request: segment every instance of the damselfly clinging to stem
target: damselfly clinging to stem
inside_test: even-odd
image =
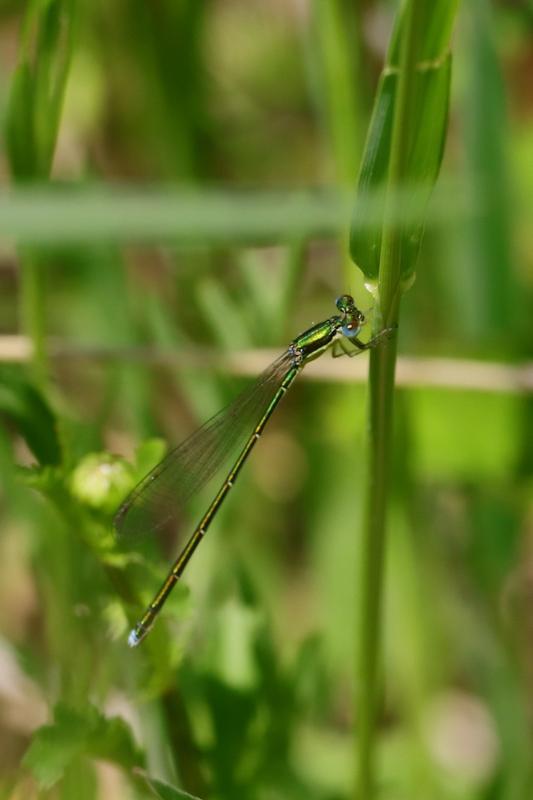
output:
[[[357,337],[366,320],[350,295],[343,295],[335,301],[339,313],[313,326],[295,338],[284,353],[258,378],[256,382],[170,453],[138,484],[120,507],[114,521],[119,534],[150,532],[175,519],[188,501],[226,466],[228,471],[222,485],[175,561],[166,579],[141,618],[129,634],[128,642],[131,647],[138,645],[147,634],[231,488],[272,414],[302,368],[309,362],[331,347],[334,355],[353,355],[376,345],[390,329],[383,330],[366,344]]]

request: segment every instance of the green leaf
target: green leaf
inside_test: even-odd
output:
[[[71,56],[76,14],[76,0],[48,0],[39,4],[29,3],[24,23],[27,35],[21,50],[21,56],[12,81],[6,128],[9,159],[14,177],[20,180],[47,176],[50,171],[57,135]]]
[[[126,723],[121,718],[107,718],[91,705],[82,710],[76,710],[64,704],[58,704],[54,710],[54,723],[42,727],[37,731],[29,748],[24,757],[23,762],[31,771],[42,788],[49,788],[62,778],[66,770],[74,759],[84,756],[110,761],[126,769],[142,766],[144,759],[135,744]]]
[[[38,168],[41,175],[48,175],[50,171],[60,119],[63,97],[69,66],[74,10],[74,3],[69,0],[48,0],[41,8],[35,56],[34,83],[35,88],[34,119],[36,138]]]
[[[143,779],[154,795],[162,800],[201,800],[196,796],[194,796],[159,780],[152,778],[147,775],[142,775]]]
[[[28,64],[22,62],[16,69],[12,80],[6,118],[6,145],[12,172],[15,178],[22,180],[32,178],[35,173],[35,146],[33,120],[33,85],[30,70]]]
[[[451,62],[448,46],[457,3],[442,0],[426,5],[425,18],[418,22],[417,65],[412,88],[413,96],[411,106],[413,114],[410,124],[410,132],[405,181],[405,198],[402,191],[402,219],[398,221],[401,232],[401,276],[404,283],[408,283],[414,271],[423,233],[425,210],[441,164],[447,123]],[[381,241],[386,201],[385,187],[389,170],[392,126],[399,81],[399,44],[402,38],[403,17],[393,36],[386,64],[383,70],[373,111],[359,177],[358,188],[350,236],[350,249],[352,258],[371,282],[377,280],[381,251]],[[369,204],[372,210],[370,224],[367,217]]]
[[[43,395],[32,385],[18,369],[5,367],[0,370],[0,409],[17,427],[21,435],[41,465],[58,465],[61,460],[61,449],[58,435],[56,418]]]

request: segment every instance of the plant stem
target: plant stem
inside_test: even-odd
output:
[[[357,712],[358,720],[357,757],[358,766],[357,797],[361,800],[371,800],[375,795],[375,744],[380,695],[379,684],[379,655],[381,635],[381,615],[385,553],[386,517],[391,458],[394,381],[397,349],[395,336],[370,352],[369,387],[368,464],[363,533],[360,583],[361,589],[357,636],[358,651],[357,668]],[[388,176],[388,188],[382,236],[378,285],[376,323],[378,327],[397,327],[399,316],[401,240],[395,194],[406,173],[408,155],[410,110],[416,62],[417,22],[420,0],[408,0],[405,6],[399,68],[398,87],[395,102]]]
[[[43,266],[37,262],[35,254],[31,252],[29,248],[21,248],[19,253],[20,261],[20,316],[21,328],[29,338],[32,344],[32,351],[31,364],[34,377],[39,384],[43,385],[46,381],[47,371],[47,359],[45,333],[44,289],[43,284],[44,279]]]
[[[322,65],[323,99],[323,111],[329,132],[330,145],[335,164],[337,184],[343,188],[352,186],[364,142],[364,133],[363,129],[366,113],[361,64],[362,59],[361,10],[358,4],[347,4],[342,0],[314,0],[313,9]],[[353,282],[353,265],[347,253],[342,265],[344,286],[351,286]],[[348,237],[343,234],[340,244],[344,252],[348,253]]]

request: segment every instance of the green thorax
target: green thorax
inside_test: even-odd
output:
[[[313,326],[294,339],[289,348],[294,358],[294,366],[297,368],[321,354],[331,343],[339,333],[348,339],[355,340],[365,320],[364,314],[357,308],[351,295],[343,295],[336,300],[337,309],[342,313],[331,317]]]
[[[341,323],[341,317],[337,315],[322,322],[318,323],[305,331],[293,340],[292,346],[301,356],[303,362],[311,356],[317,354],[324,348],[332,342],[336,335]]]

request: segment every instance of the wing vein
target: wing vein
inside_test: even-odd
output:
[[[154,532],[171,521],[176,522],[187,504],[200,490],[206,487],[225,466],[229,467],[253,430],[253,425],[266,411],[283,377],[292,365],[293,357],[288,349],[263,372],[255,382],[224,408],[175,448],[138,483],[117,511],[114,521],[115,527],[120,536],[141,535]]]

